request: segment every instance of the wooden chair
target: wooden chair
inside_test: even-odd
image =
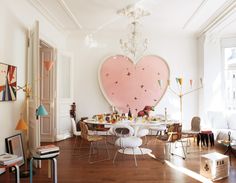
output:
[[[187,147],[191,145],[191,143],[190,139],[192,138],[194,139],[194,143],[196,139],[201,131],[200,127],[200,123],[201,121],[200,117],[195,116],[195,117],[192,118],[191,123],[191,129],[189,130],[183,130],[182,133],[183,137],[186,138],[187,138]]]
[[[89,153],[88,156],[89,154],[88,162],[92,164],[92,163],[99,162],[107,160],[110,160],[110,156],[107,145],[106,140],[107,139],[102,136],[96,135],[89,135],[88,131],[88,127],[85,122],[80,122],[81,134],[82,141],[86,141],[90,143]],[[107,158],[97,160],[93,161],[91,159],[92,154],[94,154],[95,146],[98,147],[98,142],[104,142],[106,148],[107,154]]]
[[[196,116],[192,118],[191,123],[191,129],[189,130],[183,130],[182,133],[184,136],[190,137],[194,137],[194,141],[195,139],[201,130],[200,127],[200,121],[201,121],[200,117],[199,117]]]

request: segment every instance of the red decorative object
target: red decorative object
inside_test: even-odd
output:
[[[143,116],[149,117],[149,113],[150,111],[154,111],[154,107],[152,106],[145,106],[144,109],[138,112],[138,117],[145,117]]]
[[[45,60],[44,62],[44,66],[47,71],[50,71],[51,70],[54,63],[53,61],[47,60],[49,61]]]

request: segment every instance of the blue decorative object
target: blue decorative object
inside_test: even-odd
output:
[[[48,113],[44,106],[41,104],[40,105],[36,110],[36,115],[38,119],[38,116],[43,116],[48,115]]]

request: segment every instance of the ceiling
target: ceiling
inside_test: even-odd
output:
[[[211,29],[217,24],[221,23],[227,16],[224,14],[235,14],[236,0],[27,0],[39,11],[58,29],[62,31],[82,31],[86,33],[95,33],[101,31],[121,31],[126,29],[130,20],[126,17],[117,14],[117,11],[129,5],[138,5],[151,12],[151,16],[142,17],[141,22],[144,27],[149,30],[154,30],[165,31],[169,30],[174,31],[179,31],[189,33],[198,34]],[[222,33],[225,29],[228,34],[230,27],[236,30],[236,15],[233,19],[231,16],[231,21],[220,30]]]

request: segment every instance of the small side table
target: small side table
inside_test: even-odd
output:
[[[231,164],[231,155],[233,155],[236,159],[236,153],[233,151],[236,150],[235,145],[232,145],[231,140],[231,133],[229,130],[228,135],[228,140],[220,140],[217,142],[227,147],[226,151],[224,152],[225,156],[227,153],[229,156],[230,166]]]
[[[30,161],[30,183],[34,182],[33,181],[33,161],[36,160],[51,160],[52,165],[52,169],[51,169],[53,176],[53,183],[57,183],[57,162],[56,158],[58,155],[57,153],[56,156],[53,152],[51,155],[49,153],[47,157],[43,157],[37,154],[38,153],[33,153],[33,155]]]
[[[0,165],[0,168],[6,168],[15,167],[15,173],[16,171],[15,176],[15,181],[16,183],[20,183],[20,175],[19,166],[16,164],[19,162],[16,162],[16,163],[8,165]]]

